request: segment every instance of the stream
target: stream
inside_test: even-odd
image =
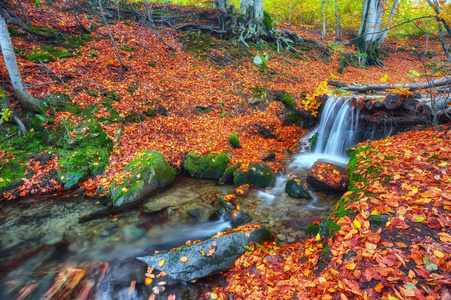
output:
[[[144,299],[138,283],[143,287],[143,270],[133,264],[133,258],[156,251],[163,251],[185,244],[188,240],[192,241],[209,238],[219,231],[245,224],[260,224],[270,229],[279,245],[301,241],[306,238],[304,228],[314,221],[327,218],[340,196],[311,191],[313,198],[309,200],[290,197],[283,189],[289,173],[304,179],[308,170],[317,159],[328,158],[345,165],[348,159],[344,153],[344,149],[356,143],[357,118],[353,110],[338,101],[328,101],[324,109],[320,126],[300,140],[301,152],[290,159],[284,174],[278,175],[275,187],[268,189],[252,188],[249,194],[236,200],[241,212],[233,219],[224,219],[216,214],[221,207],[217,198],[235,192],[235,186],[221,186],[212,181],[179,176],[172,185],[140,203],[123,210],[115,209],[98,199],[86,198],[76,191],[70,194],[26,198],[0,207],[0,299],[55,299],[55,289],[60,290],[59,299]],[[217,275],[196,283],[173,287],[177,289],[186,289],[186,300],[200,297],[197,291],[220,280]],[[319,139],[315,152],[310,152],[310,142],[315,132],[325,139]]]

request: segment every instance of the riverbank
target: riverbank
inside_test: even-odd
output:
[[[451,269],[450,261],[451,255],[451,179],[450,175],[451,159],[450,153],[451,128],[442,126],[442,132],[437,132],[433,127],[427,130],[407,132],[381,140],[362,143],[353,152],[349,168],[352,185],[337,205],[335,212],[329,218],[327,234],[335,236],[324,240],[324,231],[304,242],[292,244],[281,247],[274,243],[257,246],[237,260],[235,267],[225,274],[228,283],[226,287],[214,289],[214,293],[205,295],[213,299],[252,299],[332,299],[338,296],[344,299],[446,299],[450,297]]]

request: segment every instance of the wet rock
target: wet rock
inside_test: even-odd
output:
[[[247,184],[251,184],[260,187],[269,187],[274,185],[275,181],[275,175],[268,164],[259,163],[255,164],[249,166],[247,172],[245,172],[242,170],[235,172],[234,181],[235,186],[239,186]]]
[[[213,179],[217,180],[221,178],[227,167],[230,160],[225,154],[220,154],[210,153],[206,156],[197,155],[195,152],[189,152],[186,157],[184,165],[185,169],[187,173],[196,178]]]
[[[149,195],[158,189],[166,186],[172,183],[175,179],[175,172],[166,161],[161,153],[152,150],[146,152],[141,156],[131,161],[125,168],[122,174],[118,175],[119,178],[112,182],[109,188],[109,192],[114,205],[119,206],[123,204],[138,201]],[[131,173],[131,177],[127,175]]]
[[[154,212],[159,211],[165,209],[169,207],[176,207],[195,200],[199,198],[200,194],[196,192],[177,187],[177,188],[171,190],[163,194],[148,200],[143,206],[150,212]]]
[[[344,168],[334,163],[323,160],[317,160],[308,172],[307,181],[313,189],[327,193],[341,193],[347,191],[347,186],[349,182],[349,178]]]
[[[270,153],[262,159],[262,161],[267,162],[271,162],[275,160],[276,156],[275,152],[272,152]]]
[[[310,199],[312,198],[310,194],[307,189],[306,190],[304,183],[298,178],[297,177],[287,180],[285,187],[285,191],[291,196],[293,197],[300,198]]]
[[[208,240],[192,245],[183,247],[174,251],[142,257],[136,259],[146,262],[148,266],[158,270],[166,272],[172,279],[188,281],[205,277],[218,272],[225,271],[233,266],[237,258],[244,254],[246,250],[244,247],[248,245],[250,241],[261,243],[270,237],[270,233],[265,227],[252,230],[247,233],[239,231]]]

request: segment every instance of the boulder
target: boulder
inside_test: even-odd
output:
[[[347,186],[349,182],[349,178],[345,169],[337,164],[323,160],[317,160],[308,172],[307,178],[307,182],[313,189],[327,193],[341,193],[347,191]]]
[[[234,178],[234,174],[236,170],[240,167],[241,163],[238,163],[232,166],[228,166],[223,174],[219,180],[219,184],[223,185],[224,184],[232,183]]]
[[[250,184],[261,187],[269,187],[274,185],[275,181],[275,175],[270,166],[262,163],[254,164],[249,166],[247,172],[245,172],[242,170],[235,172],[234,180],[234,184],[237,186],[245,185],[246,184]]]
[[[271,234],[269,230],[263,227],[260,227],[246,232],[242,231],[237,231],[191,245],[184,246],[166,253],[160,253],[138,258],[137,259],[145,262],[150,267],[166,273],[171,278],[176,280],[191,281],[197,279],[206,277],[212,274],[225,271],[234,266],[235,260],[246,252],[245,246],[251,242],[261,243],[268,239]]]
[[[111,198],[115,206],[119,206],[123,204],[138,201],[149,195],[158,189],[166,186],[172,183],[175,179],[175,172],[166,161],[161,153],[151,150],[144,153],[130,162],[111,184],[108,189]]]
[[[210,153],[206,156],[199,155],[194,152],[189,152],[186,156],[184,166],[187,173],[196,178],[211,179],[220,179],[227,167],[230,161],[226,154],[220,154]]]
[[[312,198],[310,194],[307,189],[306,189],[304,184],[299,178],[295,177],[286,181],[285,190],[292,197],[310,199]]]

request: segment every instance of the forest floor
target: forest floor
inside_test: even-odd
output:
[[[65,94],[65,103],[53,103],[56,112],[52,123],[45,123],[43,131],[31,129],[29,136],[19,142],[32,144],[34,136],[62,125],[67,131],[67,144],[86,136],[86,129],[80,125],[87,113],[98,122],[112,143],[105,172],[83,181],[80,186],[91,196],[99,188],[108,186],[118,173],[142,150],[156,150],[162,153],[171,166],[181,175],[184,155],[192,150],[200,154],[227,152],[231,154],[231,163],[259,163],[269,152],[275,152],[276,160],[268,163],[275,171],[283,170],[285,162],[298,146],[299,138],[307,132],[276,97],[277,90],[290,93],[296,101],[296,110],[317,118],[317,96],[334,91],[320,83],[332,79],[347,83],[405,83],[425,81],[425,67],[434,67],[436,72],[446,72],[441,55],[419,58],[423,51],[421,39],[389,40],[384,46],[384,67],[356,68],[348,65],[342,73],[338,72],[340,58],[344,52],[356,53],[354,48],[333,42],[332,37],[321,42],[315,31],[283,24],[277,26],[297,32],[304,40],[295,53],[254,46],[246,48],[231,40],[224,40],[192,31],[180,32],[170,28],[159,28],[161,35],[176,51],[172,50],[159,39],[156,31],[132,20],[118,19],[112,12],[109,26],[127,70],[122,69],[104,25],[95,15],[81,14],[77,16],[85,28],[96,29],[85,34],[63,1],[57,1],[50,6],[43,2],[39,8],[32,1],[22,1],[34,26],[39,27],[52,27],[62,33],[57,40],[46,40],[11,27],[12,40],[24,81],[34,97],[47,98],[51,94]],[[385,299],[450,299],[451,269],[451,225],[450,130],[444,126],[442,133],[433,129],[409,132],[382,140],[360,145],[359,159],[352,172],[359,175],[354,181],[354,189],[346,194],[337,207],[352,209],[357,212],[334,219],[341,227],[334,239],[313,238],[281,248],[274,244],[266,244],[246,253],[227,274],[228,285],[204,296],[225,299],[231,294],[236,299],[297,299]],[[59,168],[55,156],[49,149],[39,148],[40,152],[17,158],[23,175],[16,178],[18,184],[2,191],[0,197],[4,200],[41,193],[62,191],[62,183],[49,178],[48,173]],[[215,18],[213,11],[164,5],[152,9],[166,16],[175,12],[189,21],[201,15]],[[1,59],[0,77],[2,86],[12,93],[6,68]],[[368,221],[371,215],[390,215],[390,219],[376,227]],[[0,156],[2,166],[16,158],[2,145]],[[256,54],[266,55],[267,67],[258,67],[251,63]],[[232,133],[237,133],[242,147],[234,148],[227,142]],[[48,61],[32,62],[29,57],[34,54],[52,56]],[[9,109],[18,115],[24,116],[20,104],[14,100]],[[442,53],[437,44],[428,46],[430,53]],[[80,107],[84,114],[67,107]],[[2,173],[0,184],[5,182],[6,175]],[[6,144],[10,134],[3,132]],[[19,8],[13,10],[20,16]]]

